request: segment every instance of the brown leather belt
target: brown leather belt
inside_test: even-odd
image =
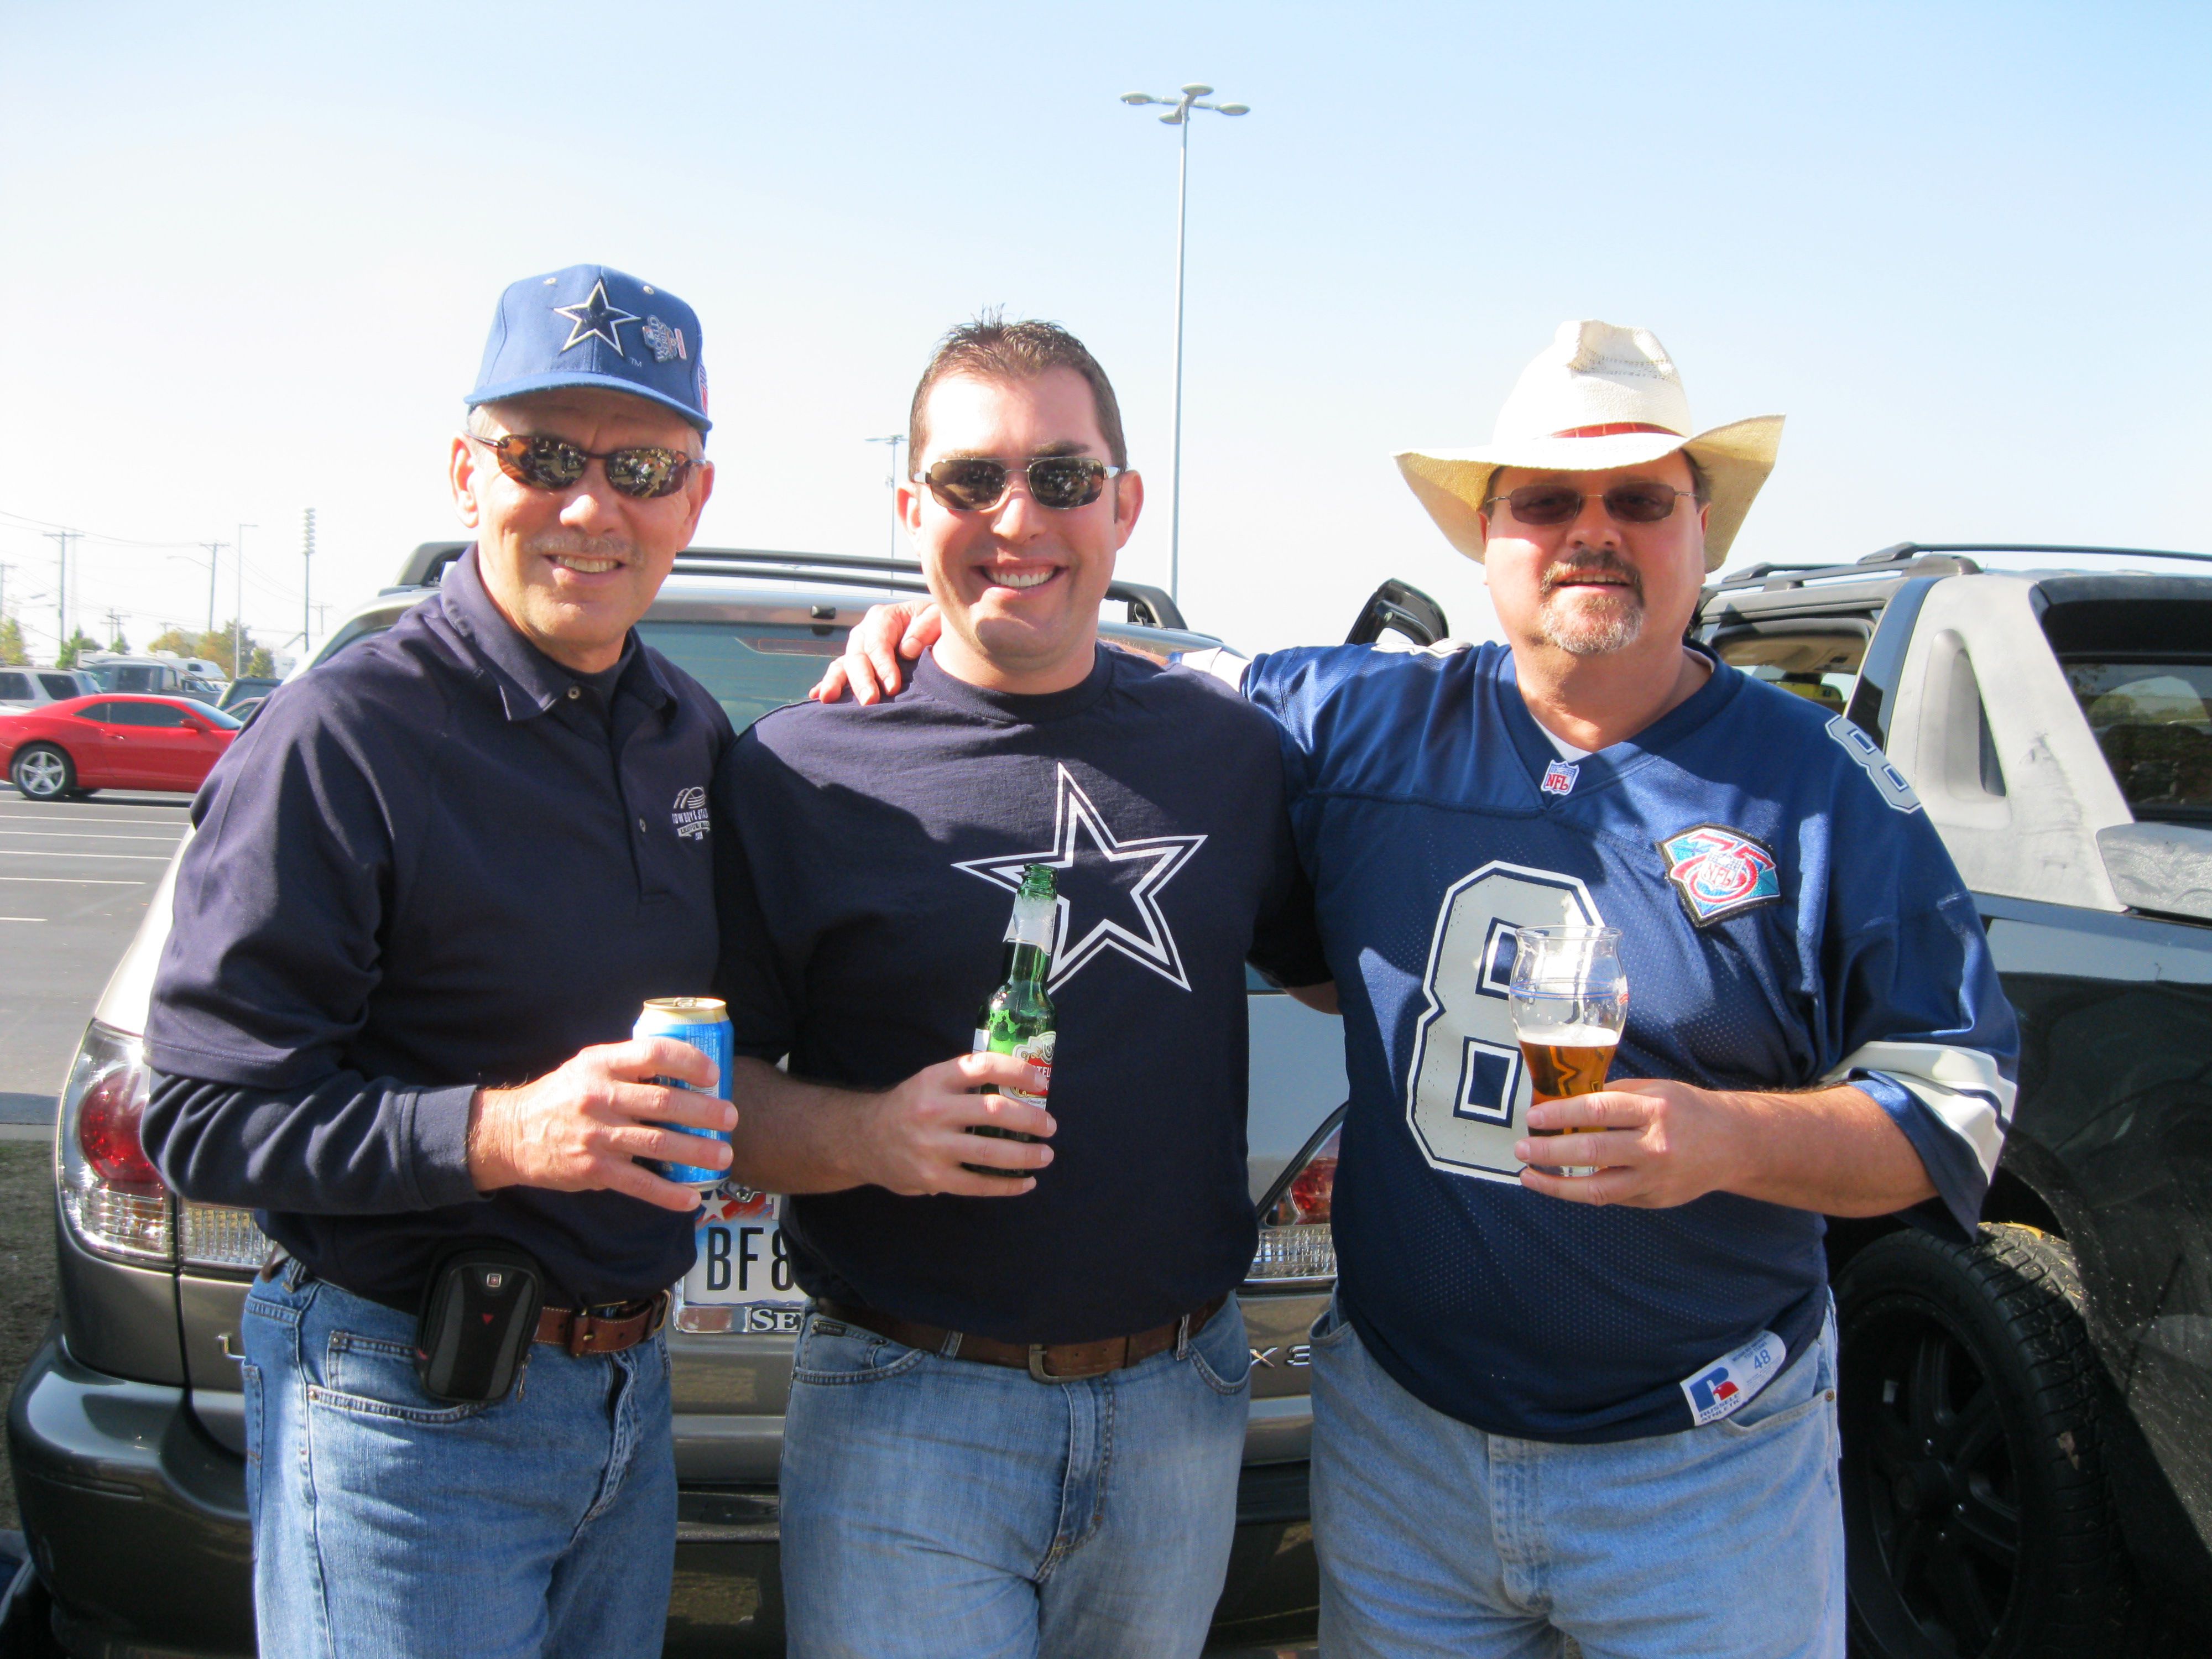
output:
[[[563,1348],[573,1357],[614,1353],[635,1346],[655,1334],[664,1325],[670,1304],[669,1293],[663,1291],[647,1300],[574,1310],[549,1307],[542,1310],[534,1340]]]
[[[873,1309],[817,1299],[815,1310],[823,1318],[866,1329],[906,1346],[947,1357],[1024,1370],[1041,1383],[1091,1378],[1130,1366],[1190,1340],[1225,1304],[1225,1292],[1183,1317],[1134,1334],[1087,1342],[1050,1345],[1013,1343],[908,1320]]]

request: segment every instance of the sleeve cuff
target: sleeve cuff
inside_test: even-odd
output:
[[[417,1208],[434,1209],[475,1202],[481,1199],[467,1165],[467,1133],[475,1085],[464,1085],[414,1091],[407,1103],[405,1125],[410,1155],[407,1165]]]
[[[1938,1194],[1936,1198],[1900,1212],[1900,1218],[1925,1230],[1972,1243],[1978,1238],[1980,1212],[1989,1184],[1973,1148],[1941,1121],[1919,1097],[1896,1079],[1881,1072],[1853,1071],[1844,1080],[1874,1099],[1899,1127],[1917,1152]]]

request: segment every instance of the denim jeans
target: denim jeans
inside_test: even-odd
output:
[[[580,1358],[536,1344],[512,1393],[496,1404],[450,1404],[423,1394],[412,1365],[415,1319],[288,1269],[275,1280],[254,1285],[243,1322],[248,1499],[255,1543],[254,1584],[260,1659],[413,1659],[447,1654],[480,1659],[527,1656],[659,1656],[671,1588],[676,1513],[667,1351],[659,1337],[619,1354]]]
[[[1040,1383],[1022,1371],[926,1352],[810,1312],[797,1349],[781,1463],[781,1556],[790,1659],[1164,1659],[1199,1654],[1227,1571],[1247,1419],[1249,1360],[1241,1316],[1233,1298],[1183,1347],[1094,1379]]]
[[[1832,1313],[1820,1341],[1731,1417],[1681,1432],[1603,1444],[1559,1444],[1489,1434],[1431,1410],[1402,1389],[1374,1360],[1334,1305],[1313,1329],[1313,1509],[1322,1577],[1322,1659],[1552,1659],[1571,1634],[1587,1659],[1842,1659],[1844,1650],[1844,1546],[1836,1464],[1835,1336]]]

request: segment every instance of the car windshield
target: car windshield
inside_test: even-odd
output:
[[[638,633],[649,644],[699,680],[719,702],[738,732],[772,709],[803,698],[830,659],[843,653],[846,630],[797,624],[647,620],[638,625]]]
[[[2070,686],[2128,805],[2140,820],[2212,823],[2212,662],[2121,660],[2069,659],[2063,665]]]
[[[245,722],[232,713],[210,705],[201,704],[195,706],[191,712],[198,718],[215,726],[223,729],[240,729]]]

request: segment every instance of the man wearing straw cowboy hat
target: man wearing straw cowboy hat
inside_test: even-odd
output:
[[[1841,1655],[1844,1619],[1832,1329],[1820,1217],[1887,1214],[1971,1235],[2011,1109],[2018,1038],[1972,902],[1907,783],[1847,721],[1748,678],[1683,640],[1705,574],[1719,566],[1775,459],[1780,416],[1697,430],[1674,363],[1649,331],[1569,321],[1522,374],[1484,448],[1401,454],[1401,471],[1452,544],[1483,565],[1506,644],[1405,654],[1352,647],[1270,653],[1232,673],[1289,734],[1293,811],[1345,1016],[1351,1095],[1334,1206],[1340,1290],[1315,1335],[1314,1512],[1322,1568],[1322,1651],[1337,1656],[1549,1653],[1566,1631],[1588,1655]],[[1534,1108],[1507,1000],[1516,927],[1565,924],[1616,927],[1632,995],[1610,1087]],[[844,670],[866,695],[933,619],[890,612],[857,638]],[[1554,1131],[1578,1130],[1569,1176]]]

